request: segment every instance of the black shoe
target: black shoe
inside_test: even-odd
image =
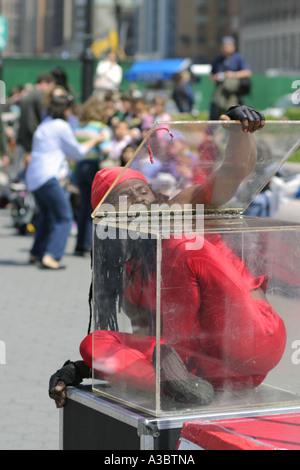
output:
[[[212,401],[214,397],[214,389],[208,381],[189,373],[188,369],[178,354],[171,346],[162,344],[160,347],[161,363],[161,390],[163,394],[173,397],[176,401],[205,406],[209,405]],[[154,367],[156,362],[156,348],[154,350],[153,359]]]
[[[91,251],[92,250],[80,249],[75,249],[74,254],[74,256],[81,257],[85,257],[86,255],[90,255]]]
[[[34,265],[39,265],[41,263],[42,259],[43,258],[37,257],[35,256],[30,254],[29,260],[29,264]]]

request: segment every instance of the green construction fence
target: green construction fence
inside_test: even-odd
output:
[[[64,69],[68,77],[69,81],[79,101],[81,94],[81,83],[82,67],[80,59],[72,59],[64,60],[60,58],[3,58],[2,80],[5,82],[7,95],[12,88],[18,85],[23,85],[27,83],[34,83],[39,74],[45,72],[49,72],[54,68],[59,66]],[[296,76],[269,76],[256,74],[252,78],[252,89],[250,94],[245,97],[245,103],[249,105],[261,110],[271,106],[280,96],[294,92],[293,84],[297,87],[299,78]],[[204,112],[208,111],[214,87],[208,76],[202,76],[198,83],[193,84],[195,95],[195,106],[200,112]],[[124,72],[132,66],[132,61],[125,61],[121,63]],[[125,79],[121,87],[124,91],[128,89],[129,84]],[[142,90],[147,86],[143,83],[137,83],[138,87]],[[97,63],[95,60],[95,68]]]

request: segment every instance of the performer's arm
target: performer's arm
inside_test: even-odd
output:
[[[193,186],[183,190],[170,200],[171,203],[200,204],[205,204],[207,208],[217,208],[229,201],[234,195],[238,187],[243,180],[253,168],[256,162],[257,154],[255,141],[252,134],[258,130],[262,129],[265,123],[263,115],[254,109],[247,106],[236,106],[231,108],[227,111],[226,115],[222,115],[220,119],[225,122],[232,120],[241,121],[241,129],[232,128],[228,125],[229,138],[224,161],[216,172],[211,175],[203,184]]]

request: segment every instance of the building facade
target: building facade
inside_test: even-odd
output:
[[[202,0],[93,0],[93,37],[96,41],[106,40],[110,30],[118,30],[121,46],[128,58],[149,60],[154,59],[178,57],[188,57],[197,63],[210,63],[219,51],[220,40],[223,35],[234,35],[238,42],[238,49],[245,56],[254,73],[264,73],[268,71],[298,71],[300,67],[300,0],[294,0]],[[86,18],[87,0],[0,0],[0,11],[8,20],[8,46],[1,52],[5,56],[23,56],[42,55],[70,57],[77,57],[83,52]]]
[[[83,52],[86,22],[87,0],[0,0],[0,13],[8,19],[8,44],[3,52],[3,56],[46,55],[63,55],[63,57],[77,57]],[[94,40],[100,40],[106,38],[110,30],[119,31],[122,48],[126,49],[126,53],[131,56],[135,54],[135,46],[133,38],[134,32],[134,23],[136,7],[141,0],[93,0],[92,23],[92,32]]]
[[[239,35],[240,17],[240,0],[178,0],[177,23],[176,48],[176,53],[178,57],[190,56],[195,62],[202,63],[210,63],[219,52],[221,38],[225,35],[233,35],[237,40]]]
[[[221,37],[225,34],[231,34],[237,37],[239,33],[240,5],[240,0],[140,0],[137,10],[137,22],[136,39],[137,49],[135,55],[139,58],[155,58],[190,57],[193,61],[203,63],[210,62],[219,51]]]
[[[255,73],[263,73],[267,72],[274,73],[292,73],[298,71],[300,67],[300,4],[299,0],[253,0],[250,2],[246,0],[242,0],[242,5],[241,18],[242,24],[240,34],[241,47]]]
[[[3,52],[3,56],[28,55],[37,55],[46,53],[51,54],[54,49],[62,45],[64,38],[64,2],[57,0],[1,0],[0,5],[0,12],[8,19],[8,37],[7,46]]]

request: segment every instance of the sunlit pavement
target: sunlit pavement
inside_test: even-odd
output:
[[[6,354],[6,364],[2,364],[0,359],[0,450],[55,450],[59,448],[59,414],[54,403],[48,396],[48,383],[50,375],[58,369],[69,358],[75,360],[80,358],[78,348],[87,331],[89,318],[88,297],[91,275],[89,258],[80,258],[73,256],[75,238],[71,236],[68,243],[66,254],[63,261],[67,269],[56,272],[44,270],[28,264],[29,250],[32,243],[32,236],[18,236],[12,226],[9,211],[0,209],[0,281],[1,285],[0,304],[0,337],[1,345],[5,344]]]

